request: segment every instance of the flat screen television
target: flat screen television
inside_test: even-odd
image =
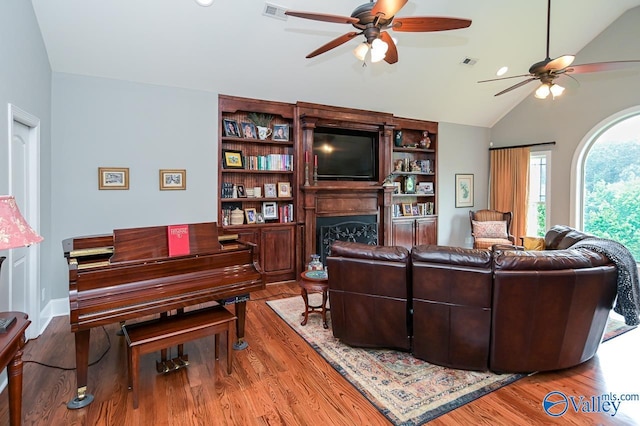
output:
[[[318,166],[318,180],[345,180],[378,181],[378,133],[358,130],[329,128],[319,128],[315,128],[313,143],[313,155],[317,156]]]

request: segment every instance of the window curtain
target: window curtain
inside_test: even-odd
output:
[[[489,208],[503,212],[512,212],[513,216],[511,227],[511,233],[515,238],[516,244],[520,244],[520,238],[526,235],[526,225],[528,200],[529,180],[530,147],[519,148],[495,149],[490,151],[490,173]]]

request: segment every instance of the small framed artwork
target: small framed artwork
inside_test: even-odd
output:
[[[402,206],[402,212],[403,216],[412,216],[413,214],[413,212],[412,205],[408,203],[403,203]]]
[[[244,165],[242,151],[228,150],[222,150],[223,158],[223,167],[226,169],[243,169]]]
[[[265,223],[265,219],[263,213],[261,212],[257,213],[256,214],[256,223],[260,224]]]
[[[248,208],[244,210],[246,219],[247,224],[252,224],[256,223],[256,217],[257,213],[255,208]]]
[[[430,195],[434,195],[433,182],[419,182],[417,186],[417,193],[419,194]]]
[[[240,132],[238,124],[235,120],[229,119],[223,119],[224,131],[224,136],[231,137],[241,137]]]
[[[182,169],[178,170],[160,169],[159,172],[160,190],[186,190],[186,170]]]
[[[263,204],[262,213],[265,220],[272,219],[277,219],[278,217],[277,202],[263,202]]]
[[[416,205],[414,206],[412,206],[412,215],[415,216],[419,216],[420,214],[420,210],[418,206]]]
[[[119,168],[99,167],[98,174],[99,190],[129,190],[129,168]]]
[[[404,193],[409,194],[414,194],[416,191],[416,176],[412,175],[410,175],[405,177],[404,182]]]
[[[244,185],[240,184],[237,184],[236,186],[238,199],[239,198],[246,198],[247,196]]]
[[[464,207],[473,207],[474,203],[474,174],[455,174],[455,208]]]
[[[290,186],[289,182],[278,182],[277,187],[277,193],[278,197],[290,197],[291,195]]]
[[[272,139],[275,140],[288,141],[289,139],[289,126],[287,125],[276,124],[274,127]]]
[[[244,138],[257,138],[257,134],[255,125],[253,123],[247,122],[243,122],[241,124],[242,126],[242,130]]]
[[[268,183],[264,185],[264,194],[265,198],[276,198],[277,196],[276,184]]]

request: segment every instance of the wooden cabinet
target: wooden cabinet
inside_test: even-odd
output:
[[[392,245],[402,246],[410,250],[414,245],[437,244],[437,218],[433,216],[425,218],[401,218],[393,220],[392,225]]]
[[[392,242],[409,248],[417,244],[437,244],[437,123],[412,119],[396,118],[394,131],[390,165],[392,169],[388,178],[395,185],[392,197]]]
[[[296,279],[296,258],[299,248],[296,243],[296,222],[299,216],[297,197],[298,191],[296,155],[296,136],[294,115],[295,105],[284,103],[219,95],[219,128],[218,221],[228,232],[237,233],[245,240],[257,244],[260,257],[260,263],[266,274],[268,282]],[[269,118],[267,135],[256,123],[256,115]]]

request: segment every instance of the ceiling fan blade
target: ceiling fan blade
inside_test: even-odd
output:
[[[378,0],[372,9],[370,13],[374,16],[380,15],[387,19],[391,19],[409,0]]]
[[[510,76],[497,78],[484,80],[478,81],[478,83],[482,83],[487,82],[497,81],[514,78],[531,77],[531,74],[524,74],[520,75]]]
[[[537,79],[538,78],[533,77],[518,83],[500,92],[495,94],[494,96],[499,96],[513,90],[522,86],[528,83]]]
[[[363,33],[359,32],[349,32],[335,39],[315,50],[306,56],[306,58],[312,58],[325,52],[341,45],[345,43],[354,37]]]
[[[565,71],[568,73],[575,74],[579,74],[595,72],[610,71],[633,68],[640,65],[640,60],[629,60],[625,61],[616,61],[606,62],[592,63],[572,66]]]
[[[390,35],[385,31],[380,33],[380,39],[385,42],[388,46],[388,51],[387,49],[386,55],[384,59],[387,63],[392,64],[396,63],[398,60],[398,52],[395,43]]]
[[[394,19],[392,27],[394,31],[407,32],[430,32],[451,30],[465,28],[470,26],[472,22],[471,20],[457,18],[439,17],[425,17],[407,17]]]
[[[288,10],[289,11],[285,11],[285,15],[297,17],[307,19],[326,22],[339,23],[351,24],[358,23],[359,19],[348,16],[345,16],[326,14],[307,12],[292,11]]]
[[[554,59],[549,62],[544,66],[544,70],[549,71],[556,71],[561,70],[571,65],[575,59],[575,56],[571,55],[564,55],[555,59]]]

